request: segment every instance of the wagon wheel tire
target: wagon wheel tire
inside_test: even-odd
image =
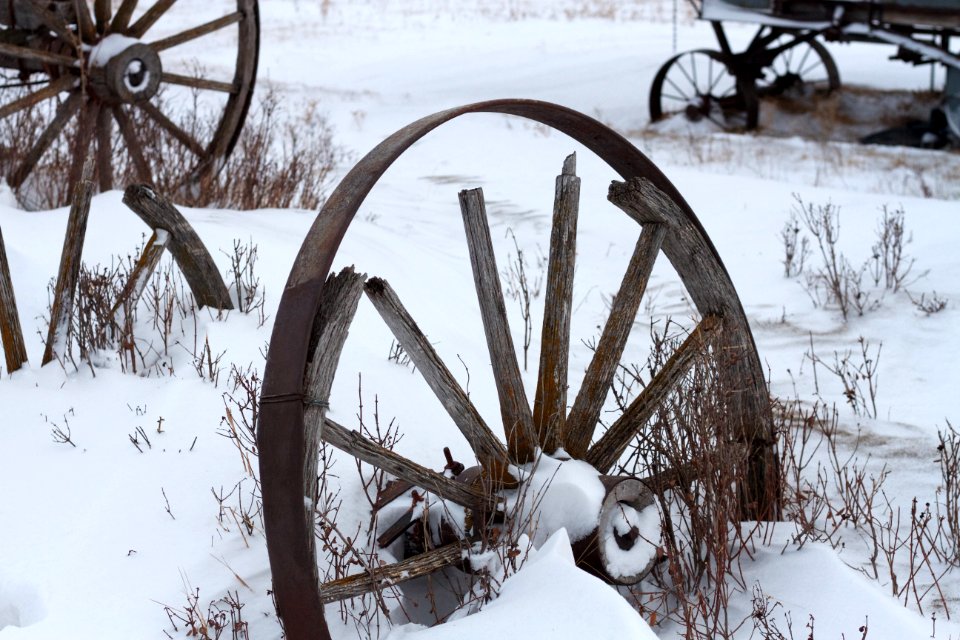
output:
[[[18,30],[19,45],[0,41],[0,80],[0,120],[12,131],[27,117],[40,118],[33,137],[22,146],[17,163],[4,168],[7,183],[18,193],[31,180],[54,180],[69,187],[78,181],[85,158],[91,153],[95,161],[94,181],[102,192],[111,189],[123,178],[153,184],[163,159],[144,134],[146,121],[181,151],[186,164],[173,189],[193,189],[217,173],[236,144],[251,103],[257,71],[260,27],[257,0],[236,0],[236,10],[176,31],[163,22],[183,13],[180,23],[189,24],[189,3],[172,0],[158,0],[138,10],[138,0],[89,0],[73,3],[77,15],[68,17],[48,9],[36,8],[33,28]],[[189,43],[217,46],[219,36],[225,36],[237,50],[232,78],[206,71],[183,73],[176,67],[177,48]],[[190,114],[183,119],[182,100],[158,100],[167,88],[193,90],[201,104],[209,104],[210,126],[190,128]],[[44,166],[43,158],[57,142],[68,145],[70,160],[66,166]],[[29,113],[30,107],[42,107],[39,115]],[[65,201],[72,189],[60,189]]]
[[[735,65],[731,57],[719,51],[706,49],[699,49],[681,53],[667,60],[658,71],[651,86],[649,98],[650,121],[656,122],[670,116],[679,114],[691,121],[709,120],[725,131],[751,130],[756,128],[758,120],[758,104],[756,91],[753,82],[737,75]]]
[[[484,513],[496,508],[500,489],[514,481],[504,465],[529,461],[533,446],[549,447],[551,407],[565,407],[562,381],[539,387],[532,404],[519,394],[517,358],[502,323],[505,319],[495,263],[491,264],[482,195],[478,190],[460,192],[460,200],[489,352],[498,387],[505,437],[496,437],[439,359],[387,280],[347,270],[328,276],[339,246],[363,200],[390,165],[412,144],[445,122],[469,113],[499,113],[532,119],[563,132],[600,157],[627,182],[613,184],[610,197],[642,226],[640,236],[617,299],[625,310],[611,315],[585,378],[558,440],[574,457],[593,462],[599,473],[607,473],[639,428],[628,419],[613,425],[590,447],[600,409],[622,346],[623,324],[631,325],[653,261],[660,252],[670,260],[702,317],[697,327],[646,388],[666,393],[674,376],[682,375],[707,333],[713,336],[720,351],[736,354],[726,371],[734,381],[729,420],[749,454],[743,517],[775,516],[778,502],[770,410],[760,361],[741,305],[719,256],[688,205],[662,173],[624,138],[590,117],[557,105],[529,100],[501,100],[463,106],[420,119],[389,137],[355,165],[332,193],[308,233],[292,269],[277,312],[263,379],[258,438],[265,530],[278,610],[288,639],[329,638],[322,608],[334,589],[348,598],[350,584],[319,585],[314,518],[317,492],[317,448],[322,441],[447,500]],[[347,332],[360,298],[366,294],[471,446],[484,471],[463,483],[419,465],[328,419],[329,394]],[[427,571],[461,561],[465,542],[452,542],[388,567],[373,569],[353,582],[392,584],[398,577],[413,577],[412,562]],[[547,281],[573,282],[560,265],[576,251],[570,245],[554,250],[552,243]],[[636,484],[615,488],[629,479],[613,475],[611,496],[623,489],[623,503],[642,507],[644,489]],[[563,354],[569,347],[569,334],[545,331],[541,353]],[[554,294],[560,302],[547,302],[544,315],[560,323],[569,293]],[[576,180],[569,158],[558,184]],[[650,408],[637,407],[632,418],[638,421]]]
[[[782,51],[774,57],[769,65],[763,69],[761,75],[756,82],[757,94],[761,97],[786,94],[792,90],[811,91],[818,96],[826,96],[839,89],[841,84],[839,71],[832,56],[824,45],[816,40],[806,40]],[[773,42],[768,46],[775,48],[783,37]]]

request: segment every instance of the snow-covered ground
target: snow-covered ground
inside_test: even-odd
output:
[[[886,497],[907,516],[914,496],[922,503],[938,500],[937,429],[960,422],[955,409],[960,343],[956,329],[960,284],[960,155],[750,134],[736,137],[681,123],[648,128],[646,104],[653,74],[675,50],[715,46],[709,26],[682,16],[674,34],[669,3],[419,1],[415,3],[263,0],[259,87],[273,87],[292,109],[316,101],[335,128],[335,141],[358,157],[404,124],[444,108],[491,98],[536,98],[578,109],[628,135],[671,178],[701,220],[738,288],[775,396],[837,403],[845,452],[862,429],[860,450],[875,476],[887,464]],[[24,212],[0,189],[0,218],[31,365],[0,382],[0,637],[13,639],[182,637],[162,605],[181,610],[198,588],[200,606],[236,592],[253,639],[278,637],[263,535],[219,514],[214,496],[244,482],[225,503],[239,512],[252,487],[234,443],[222,435],[230,365],[261,371],[282,287],[315,211],[183,211],[225,272],[234,239],[256,243],[267,321],[234,312],[222,319],[203,311],[176,330],[179,340],[148,377],[124,373],[109,353],[99,367],[40,366],[48,309],[47,283],[56,275],[67,210]],[[413,147],[384,177],[353,222],[335,264],[388,278],[490,424],[497,424],[498,409],[471,283],[456,195],[461,188],[484,187],[501,267],[516,257],[512,233],[534,272],[548,242],[554,180],[566,155],[575,150],[583,183],[574,318],[574,340],[594,338],[637,238],[637,227],[605,201],[611,170],[564,136],[519,119],[478,114],[450,123]],[[789,613],[798,638],[813,615],[817,638],[859,637],[865,620],[870,638],[960,638],[960,578],[956,569],[940,581],[949,611],[928,596],[921,611],[891,597],[889,572],[872,581],[861,570],[869,554],[852,531],[838,550],[824,544],[790,545],[791,525],[779,524],[744,564],[744,582],[731,601],[730,620],[745,620],[736,637],[758,635],[750,619],[755,583],[766,593],[781,630]],[[394,637],[653,637],[645,621],[612,589],[573,569],[566,533],[560,530],[539,548],[487,609],[428,631],[415,624],[380,629]],[[815,307],[800,278],[783,277],[781,232],[796,199],[810,203],[840,206],[842,250],[856,266],[869,258],[881,209],[902,207],[911,240],[905,249],[916,261],[908,292],[946,299],[946,309],[926,316],[903,291],[883,294],[879,308],[844,322],[836,309]],[[360,401],[368,424],[376,407],[383,425],[395,418],[403,437],[396,450],[435,469],[443,466],[443,446],[466,462],[470,451],[415,373],[387,360],[392,338],[370,306],[363,303],[348,340],[332,396],[333,418],[354,427]],[[830,363],[835,352],[857,351],[861,337],[880,352],[876,419],[853,415],[839,381],[821,368],[815,382],[808,352]],[[137,248],[145,228],[112,191],[94,198],[84,252],[87,264],[104,264]],[[886,61],[883,46],[831,46],[845,82],[883,89],[927,89],[929,72]],[[670,269],[657,264],[641,314],[686,318],[692,310]],[[343,500],[338,522],[349,532],[368,520],[352,460],[339,456],[328,479]],[[206,338],[222,370],[218,385],[200,378],[193,364]],[[336,638],[358,637],[332,604],[327,613]],[[590,354],[583,348],[571,356],[573,390]],[[515,342],[522,345],[522,321],[509,300]],[[211,50],[201,58],[208,68],[230,67]],[[677,625],[653,626],[659,637],[675,637]],[[741,44],[752,30],[732,27],[731,40]],[[69,431],[73,445],[53,441],[54,429]],[[639,345],[629,355],[642,364],[645,353]],[[534,336],[529,361],[537,363],[538,343]]]

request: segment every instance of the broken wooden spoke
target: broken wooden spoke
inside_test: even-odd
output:
[[[373,591],[380,591],[409,580],[432,574],[439,570],[462,562],[467,547],[460,543],[452,543],[418,555],[397,563],[369,569],[364,573],[351,576],[326,583],[320,586],[320,598],[325,604],[360,596]]]
[[[197,26],[190,29],[154,42],[149,45],[156,51],[162,51],[185,43],[215,32],[226,27],[241,21],[244,17],[242,12],[237,11],[212,21]]]
[[[490,470],[494,480],[502,482],[508,481],[506,470],[509,460],[504,447],[483,420],[481,416],[401,302],[389,283],[379,278],[372,278],[366,282],[365,290],[366,294],[427,383],[468,442],[482,465]]]
[[[488,224],[482,189],[460,191],[459,198],[476,290],[494,377],[498,392],[502,417],[510,455],[517,462],[526,462],[532,460],[536,441],[534,433],[532,414],[525,393],[506,313],[505,305]]]
[[[476,509],[486,512],[491,512],[498,506],[496,497],[476,487],[448,478],[442,474],[422,466],[372,441],[361,434],[326,418],[322,428],[322,439],[331,445],[400,479],[405,480],[434,494],[441,498],[468,508]]]
[[[131,309],[136,305],[142,295],[166,248],[170,233],[162,229],[155,229],[141,253],[123,289],[117,298],[111,312],[111,316],[118,325],[123,325],[126,314],[126,310]],[[124,316],[120,317],[120,311],[125,311]]]
[[[30,93],[0,107],[0,120],[8,116],[35,105],[43,101],[54,97],[61,93],[69,90],[73,88],[77,81],[76,77],[69,75],[65,75],[51,82],[41,89]]]
[[[567,452],[577,459],[583,457],[591,440],[626,344],[651,272],[666,233],[666,227],[661,224],[647,224],[643,228],[618,292],[613,301],[609,317],[597,345],[583,382],[567,420],[567,427],[564,444]]]
[[[550,243],[542,329],[538,381],[534,404],[533,416],[538,442],[545,452],[552,453],[563,444],[566,416],[569,348],[576,249],[576,236],[580,188],[580,180],[576,175],[576,155],[571,153],[564,162],[561,174],[556,180],[553,222]]]
[[[708,316],[703,319],[672,355],[650,382],[588,452],[585,459],[599,471],[605,472],[611,469],[633,440],[641,428],[663,404],[670,393],[699,358],[705,357],[709,337],[718,330],[722,323],[718,316]]]

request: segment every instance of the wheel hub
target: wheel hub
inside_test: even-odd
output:
[[[101,97],[107,100],[130,104],[146,101],[153,97],[158,91],[162,74],[162,64],[158,53],[148,46],[139,42],[124,42],[112,41],[109,35],[94,51],[90,59],[90,66],[94,69],[102,66],[104,75],[104,83]],[[124,47],[114,54],[110,49]]]

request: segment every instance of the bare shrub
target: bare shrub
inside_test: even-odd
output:
[[[505,294],[517,301],[524,324],[524,337],[523,342],[524,370],[528,370],[528,354],[532,339],[532,311],[531,306],[532,300],[538,298],[541,292],[546,265],[546,261],[542,254],[537,257],[536,270],[532,278],[527,274],[530,267],[524,252],[520,247],[512,229],[508,229],[507,233],[512,239],[516,253],[515,258],[510,256],[508,268],[503,271],[501,275],[506,284]]]
[[[204,608],[201,604],[199,587],[186,594],[186,603],[181,607],[163,605],[173,631],[178,634],[182,631],[185,637],[201,640],[250,640],[248,621],[244,620],[242,610],[245,604],[240,601],[238,592],[228,593],[223,597],[209,602]],[[167,636],[172,638],[168,632],[164,631]]]
[[[796,211],[791,211],[790,216],[780,233],[784,254],[783,262],[784,268],[784,276],[788,278],[799,276],[804,270],[806,262],[810,255],[809,238],[800,235],[801,230],[800,223]]]
[[[942,297],[934,290],[928,298],[926,293],[922,293],[918,299],[912,295],[908,294],[913,305],[918,310],[929,316],[944,310],[947,306],[948,300]]]
[[[946,539],[948,544],[944,552],[955,566],[960,566],[960,434],[947,420],[946,427],[942,430],[938,430],[939,445],[937,449],[939,453],[938,459],[941,475],[941,484],[940,491],[942,498],[937,505],[943,509],[941,517],[945,520],[949,533]]]
[[[877,265],[874,278],[876,285],[882,280],[886,289],[896,292],[903,287],[916,260],[905,255],[905,246],[912,241],[912,237],[906,232],[904,223],[905,213],[901,206],[893,210],[884,204],[882,208],[882,215],[876,231],[877,241],[873,248],[873,258]]]
[[[878,368],[882,345],[881,341],[873,352],[871,342],[862,336],[858,337],[859,353],[855,353],[849,350],[842,352],[834,351],[832,364],[823,360],[814,352],[811,339],[811,349],[803,355],[812,362],[815,378],[817,365],[821,365],[842,383],[844,399],[857,416],[862,415],[873,419],[877,418],[877,407],[876,403],[879,379]]]

